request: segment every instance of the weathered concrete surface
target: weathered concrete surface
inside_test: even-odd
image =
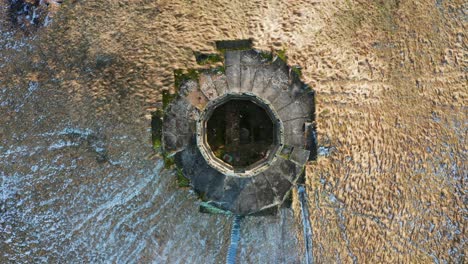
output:
[[[179,95],[190,104],[190,106],[197,108],[199,110],[205,109],[205,105],[211,100],[205,94],[199,85],[198,81],[194,80],[188,80],[181,84],[181,87],[179,89]],[[180,113],[183,117],[187,113],[183,112],[185,113]],[[213,96],[210,92],[209,96]],[[206,88],[205,84],[203,87]],[[196,117],[193,118],[197,119]]]
[[[313,144],[308,144],[305,132],[305,123],[313,121],[315,108],[314,101],[314,93],[294,75],[284,61],[267,52],[262,53],[252,49],[246,50],[223,50],[225,72],[227,83],[227,88],[224,93],[218,93],[212,78],[219,78],[217,72],[207,69],[201,70],[197,78],[181,84],[179,96],[173,101],[165,111],[162,130],[163,152],[167,155],[178,152],[176,156],[176,162],[183,175],[190,180],[190,184],[199,194],[202,199],[210,204],[238,215],[249,215],[281,205],[303,172],[303,168],[308,160],[312,149],[317,147]],[[229,100],[237,98],[249,99],[261,105],[269,114],[271,120],[275,123],[274,142],[275,147],[269,149],[270,154],[261,166],[269,166],[264,170],[247,169],[239,173],[229,165],[217,160],[206,140],[206,124],[213,110]],[[226,110],[226,144],[240,144],[240,106],[229,104]],[[279,156],[283,145],[294,147],[290,157]],[[257,78],[268,83],[254,93],[252,88]],[[257,185],[255,178],[266,180],[268,184]],[[286,141],[280,136],[284,129]],[[281,109],[281,115],[276,114],[277,109]],[[262,71],[263,76],[255,73]],[[270,77],[265,81],[265,75]],[[267,98],[274,100],[270,103]],[[198,126],[195,131],[194,124]],[[272,59],[267,59],[268,54]],[[241,93],[253,93],[249,95]]]
[[[211,79],[216,89],[218,95],[221,95],[226,93],[228,88],[226,79],[226,75],[218,72],[216,75],[210,75],[211,77]]]
[[[273,104],[274,108],[279,110],[281,108],[274,102],[283,94],[288,97],[287,93],[288,89],[289,73],[287,66],[281,59],[277,58],[272,64],[266,69],[273,72],[268,75],[272,78],[266,79],[268,80],[263,79],[266,83],[261,93],[267,100]]]
[[[301,166],[304,164],[309,160],[310,154],[311,151],[301,148],[296,148],[298,147],[294,148],[290,155],[289,160],[293,161],[294,162],[298,165]]]
[[[229,92],[239,93],[241,90],[241,60],[240,62],[241,55],[241,51],[232,50],[229,50],[225,52],[225,69]]]
[[[190,103],[187,98],[180,97],[179,99],[175,100],[173,104],[170,104],[164,113],[164,120],[162,130],[163,147],[169,154],[179,152],[188,145],[193,138],[196,131],[196,121],[199,115],[197,108]]]
[[[261,69],[262,64],[266,63],[266,59],[261,56],[257,51],[253,50],[247,50],[241,52],[241,56],[240,61],[241,65],[241,84],[240,82],[241,87],[240,92],[252,92],[253,87],[255,82],[257,72]]]
[[[214,83],[213,82],[211,75],[204,72],[202,72],[199,77],[200,89],[206,97],[210,100],[212,100],[223,94],[224,92],[219,93]]]
[[[306,91],[300,95],[291,102],[279,109],[278,108],[278,113],[281,119],[285,121],[302,118],[312,121],[314,117],[314,109],[315,111],[314,102],[314,93],[311,91]]]

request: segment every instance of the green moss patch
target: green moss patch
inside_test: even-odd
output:
[[[157,151],[161,151],[162,149],[162,126],[163,120],[162,122],[163,113],[160,109],[151,113],[151,127],[152,145],[154,150]]]
[[[280,156],[285,159],[289,160],[290,156],[292,152],[293,148],[292,146],[284,145],[279,155]]]
[[[276,54],[282,61],[287,62],[287,58],[286,51],[285,49],[277,51],[276,50]]]
[[[185,82],[189,80],[198,80],[199,78],[199,73],[198,71],[194,69],[190,69],[190,70],[184,72],[183,70],[179,69],[175,70],[174,71],[174,82],[176,90],[178,90],[181,85]]]
[[[190,185],[190,180],[184,176],[182,169],[178,168],[176,173],[177,177],[177,181],[178,187],[189,187]]]
[[[212,69],[212,70],[218,74],[224,74],[225,72],[225,67],[223,66],[219,66]]]
[[[296,74],[298,78],[302,77],[302,71],[300,66],[295,66],[291,67],[292,72]]]
[[[177,97],[177,94],[172,94],[168,91],[166,90],[162,92],[163,109],[165,110],[170,103]]]
[[[208,202],[201,202],[199,209],[200,212],[202,213],[215,214],[232,215],[232,213],[228,211],[224,210],[221,209],[213,205],[212,203]]]
[[[195,57],[198,64],[201,65],[213,64],[218,62],[222,62],[223,60],[221,55],[219,54],[206,54],[198,52],[194,52]]]
[[[174,167],[175,161],[174,157],[172,156],[168,156],[167,153],[163,153],[163,155],[164,165],[166,169],[170,169]]]
[[[273,54],[271,52],[261,51],[260,52],[260,56],[265,59],[269,61],[272,61],[273,59]]]

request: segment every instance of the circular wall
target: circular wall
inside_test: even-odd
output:
[[[280,149],[281,144],[282,124],[270,103],[252,94],[243,94],[229,93],[215,100],[207,107],[200,117],[198,125],[199,133],[197,137],[197,142],[200,150],[208,163],[213,167],[221,172],[226,173],[235,174],[239,176],[247,176],[265,169]]]

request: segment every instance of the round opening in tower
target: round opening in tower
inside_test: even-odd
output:
[[[275,113],[263,102],[256,97],[243,95],[237,95],[228,97],[214,105],[209,110],[205,120],[204,131],[204,140],[209,153],[217,162],[231,170],[238,172],[242,172],[262,165],[273,157],[280,144],[279,133],[279,120],[275,117]]]

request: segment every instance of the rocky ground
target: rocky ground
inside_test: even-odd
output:
[[[23,1],[23,9],[11,9],[13,1],[0,1],[0,174],[2,179],[0,201],[0,263],[53,262],[105,262],[218,263],[224,261],[229,242],[231,217],[198,213],[199,202],[190,190],[177,188],[175,173],[163,168],[161,160],[152,152],[150,114],[161,106],[161,92],[174,86],[173,70],[197,67],[192,51],[215,53],[214,40],[253,38],[256,49],[284,50],[289,64],[302,66],[302,77],[317,93],[317,124],[320,158],[308,165],[306,181],[313,235],[313,258],[319,263],[342,262],[438,262],[463,263],[465,259],[467,210],[466,184],[467,176],[467,50],[466,33],[468,5],[462,0],[444,1],[194,1],[65,1],[58,10],[47,9],[46,1]],[[299,203],[295,198],[292,209],[284,209],[279,216],[247,218],[242,221],[239,254],[240,263],[301,263],[304,259]],[[42,20],[34,20],[34,8],[40,8]],[[31,5],[25,12],[24,3]]]

